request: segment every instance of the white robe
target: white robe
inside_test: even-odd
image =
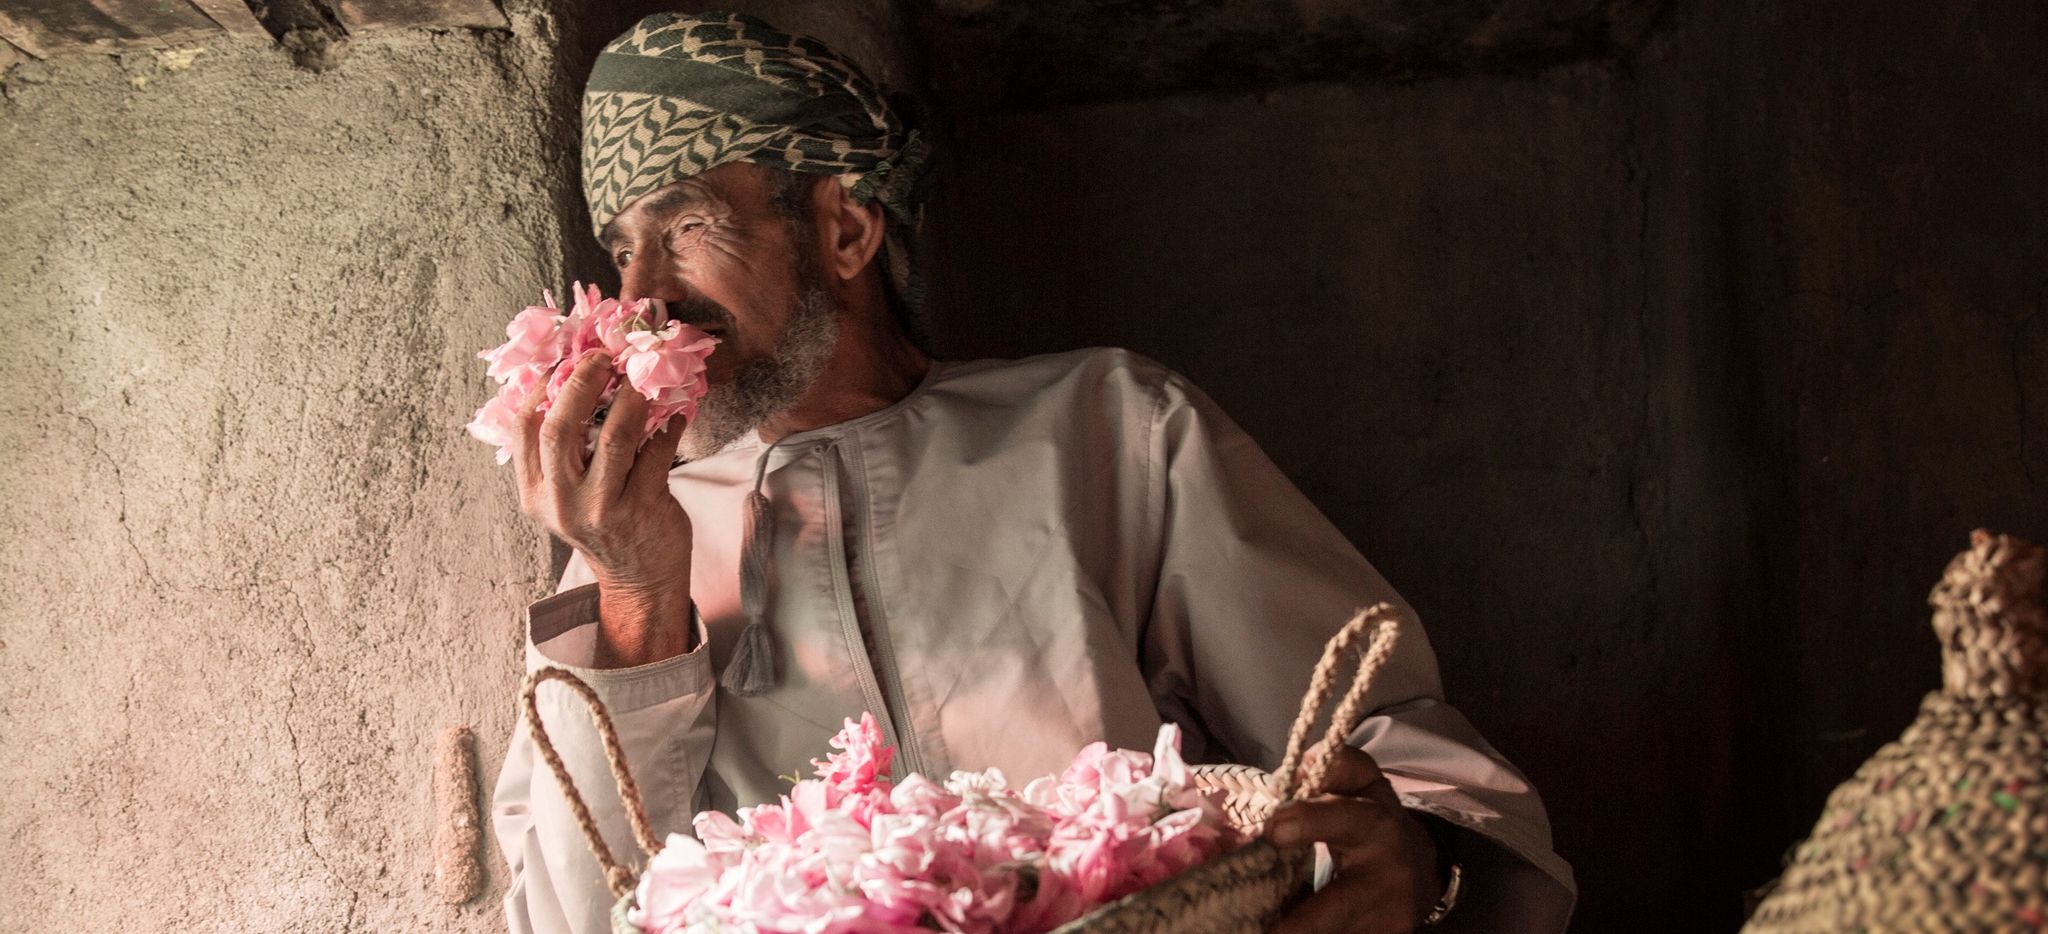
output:
[[[610,709],[657,835],[687,831],[694,812],[772,801],[849,717],[872,710],[897,750],[897,774],[999,767],[1016,782],[1059,770],[1087,742],[1148,750],[1162,721],[1179,723],[1188,760],[1276,767],[1305,684],[1327,638],[1360,608],[1389,600],[1410,623],[1366,702],[1373,714],[1351,738],[1375,758],[1405,803],[1458,825],[1453,849],[1465,868],[1465,893],[1446,929],[1562,931],[1576,896],[1569,867],[1552,850],[1549,823],[1535,790],[1443,699],[1433,652],[1411,610],[1373,568],[1215,404],[1178,374],[1128,351],[1095,349],[1012,361],[938,362],[907,397],[881,411],[765,446],[755,437],[671,472],[670,487],[693,520],[692,597],[702,620],[695,652],[634,669],[591,669],[597,590],[580,554],[571,559],[557,594],[528,608],[528,668],[566,666],[592,685]],[[512,932],[603,933],[612,898],[551,773],[536,757],[522,716],[494,791],[493,826],[514,878],[504,905]],[[765,611],[781,672],[780,686],[752,698],[716,686],[743,624],[739,579],[745,507],[763,457],[773,536]],[[642,866],[586,710],[562,684],[540,689],[542,718],[616,855]]]

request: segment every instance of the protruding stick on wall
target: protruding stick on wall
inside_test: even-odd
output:
[[[467,726],[455,726],[445,730],[436,743],[433,781],[437,820],[434,837],[434,885],[446,904],[460,905],[476,897],[483,890],[484,878],[480,860],[482,827],[478,809],[479,788],[472,732]]]

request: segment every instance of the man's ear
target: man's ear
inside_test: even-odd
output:
[[[828,268],[839,280],[849,280],[857,276],[872,261],[883,243],[886,221],[884,210],[879,200],[860,205],[850,195],[846,187],[835,179],[817,184],[814,194]]]

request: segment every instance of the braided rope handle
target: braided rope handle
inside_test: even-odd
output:
[[[585,700],[602,743],[604,752],[637,842],[649,859],[663,848],[649,826],[638,788],[628,769],[625,756],[608,712],[592,687],[572,673],[559,667],[544,667],[529,674],[520,695],[533,742],[556,779],[615,898],[622,897],[634,887],[634,874],[615,860],[569,772],[553,746],[537,709],[537,687],[548,680],[560,681]]]
[[[1392,604],[1384,602],[1358,612],[1327,644],[1314,672],[1289,736],[1285,755],[1276,772],[1278,798],[1283,802],[1305,799],[1323,793],[1331,757],[1324,755],[1310,763],[1304,762],[1304,745],[1333,686],[1337,667],[1360,637],[1367,639],[1354,677],[1333,714],[1322,745],[1332,748],[1359,725],[1364,699],[1374,677],[1392,654],[1399,631],[1399,616]]]

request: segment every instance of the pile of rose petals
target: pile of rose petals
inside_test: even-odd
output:
[[[706,390],[705,359],[720,341],[694,327],[668,319],[663,303],[649,298],[630,303],[602,297],[596,286],[572,285],[573,307],[564,315],[546,291],[543,305],[524,308],[506,328],[507,342],[477,355],[489,363],[488,374],[500,384],[497,394],[478,411],[467,427],[471,435],[498,448],[497,462],[504,465],[510,458],[520,404],[531,389],[545,383],[545,395],[536,410],[545,414],[584,358],[595,353],[610,354],[612,374],[600,396],[598,413],[606,413],[622,385],[629,385],[649,401],[645,433],[658,431],[679,415],[687,422],[695,416],[697,403]],[[586,442],[586,453],[594,446],[599,426],[592,424]]]
[[[937,930],[961,932],[1044,932],[1195,865],[1236,841],[1212,793],[1196,789],[1180,753],[1177,727],[1162,726],[1153,754],[1109,749],[1100,741],[1082,750],[1064,773],[1011,789],[1001,771],[957,772],[940,784],[914,774],[895,785],[886,778],[893,750],[883,744],[875,718],[865,713],[830,742],[839,751],[813,763],[816,778],[801,780],[777,802],[738,810],[738,820],[712,810],[694,818],[695,838],[673,833],[640,880],[628,921],[649,934],[720,931],[803,932],[807,934]]]

